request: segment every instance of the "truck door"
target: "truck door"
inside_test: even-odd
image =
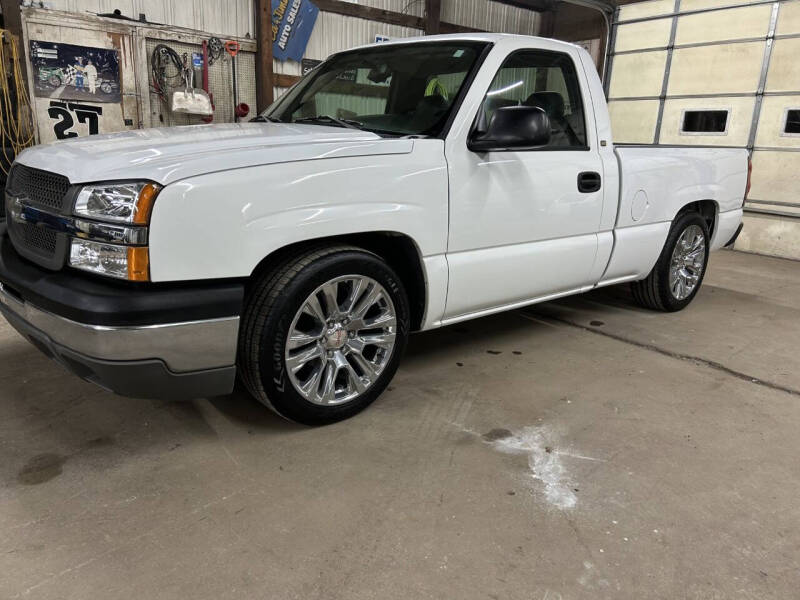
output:
[[[471,152],[466,145],[471,129],[480,126],[480,115],[468,116],[462,131],[454,129],[446,144],[450,189],[450,216],[448,262],[450,275],[445,320],[591,285],[591,271],[597,252],[597,238],[603,206],[602,163],[598,150],[591,99],[576,50],[572,53],[540,49],[521,49],[511,53],[484,77],[482,99],[477,105],[488,124],[497,108],[522,104],[540,107],[548,114],[552,133],[548,146],[524,151]],[[474,81],[474,87],[481,85],[481,75]],[[484,87],[493,72],[490,86]],[[468,98],[461,110],[470,106]],[[483,69],[489,69],[489,57]]]

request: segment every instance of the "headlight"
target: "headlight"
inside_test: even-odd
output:
[[[114,183],[95,184],[84,186],[80,191],[76,200],[74,211],[76,215],[98,220],[140,225],[148,224],[154,200],[160,188],[157,184],[146,182],[118,182]]]
[[[81,239],[72,239],[69,262],[72,267],[98,274],[131,281],[149,281],[149,253],[147,247],[122,246],[97,242]]]
[[[149,281],[148,227],[154,201],[161,188],[158,184],[147,182],[109,182],[87,185],[81,188],[76,199],[73,213],[82,219],[74,219],[69,261],[69,266],[104,276],[131,281]]]

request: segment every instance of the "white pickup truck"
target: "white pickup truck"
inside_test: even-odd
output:
[[[739,231],[749,175],[747,151],[727,148],[614,146],[602,85],[589,55],[577,46],[548,39],[496,34],[468,34],[400,40],[338,53],[313,70],[253,122],[143,130],[64,141],[27,150],[17,157],[6,191],[7,228],[0,239],[0,308],[12,325],[40,349],[78,375],[124,395],[188,399],[231,393],[237,374],[251,394],[283,416],[307,424],[321,424],[351,416],[375,400],[395,374],[409,334],[621,282],[632,282],[635,300],[652,309],[674,311],[691,303],[702,282],[709,252],[731,243]]]

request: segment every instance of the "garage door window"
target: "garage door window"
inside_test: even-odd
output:
[[[681,133],[691,135],[727,135],[729,116],[729,110],[684,110],[681,121]]]
[[[782,134],[792,136],[800,136],[800,109],[787,109],[785,114],[784,123]]]

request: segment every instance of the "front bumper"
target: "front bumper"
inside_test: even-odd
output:
[[[181,314],[206,317],[189,320],[174,320],[174,314],[180,314],[180,298],[188,288],[147,290],[127,288],[114,323],[113,302],[118,290],[114,284],[89,280],[91,285],[59,287],[55,284],[64,273],[48,273],[10,254],[4,236],[0,233],[0,311],[14,328],[39,349],[77,375],[121,395],[144,398],[187,399],[227,394],[232,391],[236,374],[235,362],[243,285],[235,284],[196,286],[186,298],[186,310]],[[34,300],[43,289],[54,293],[66,307],[52,301],[46,310]],[[151,311],[151,322],[145,322],[144,307],[154,303],[153,293],[168,307]],[[201,313],[203,291],[208,294],[207,315]],[[94,305],[102,309],[98,315],[82,308]],[[82,313],[89,318],[77,320],[72,315]],[[39,272],[39,279],[30,277],[32,269]],[[81,275],[76,273],[71,276],[80,280]],[[107,285],[106,294],[99,292]]]

